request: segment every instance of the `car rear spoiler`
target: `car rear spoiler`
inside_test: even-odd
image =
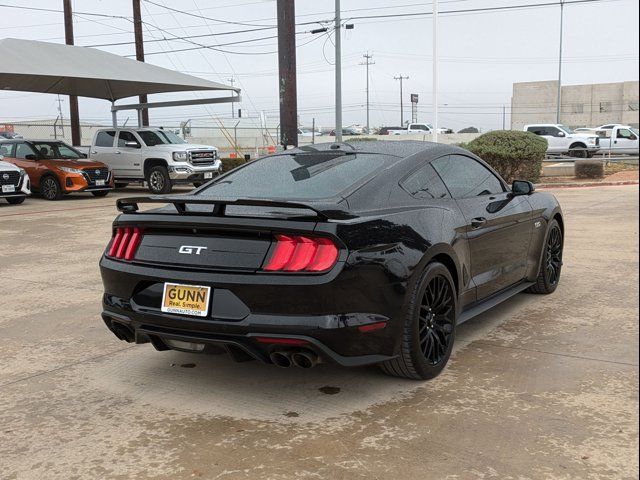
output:
[[[119,211],[126,214],[136,213],[139,209],[139,204],[172,204],[180,214],[205,214],[198,212],[191,212],[187,211],[187,205],[213,205],[213,211],[208,215],[225,216],[227,205],[240,206],[271,207],[293,209],[301,209],[313,211],[320,220],[327,220],[331,218],[346,218],[351,216],[336,204],[313,204],[267,199],[248,199],[236,198],[232,199],[208,198],[192,195],[157,195],[144,197],[134,197],[118,199],[116,205]]]

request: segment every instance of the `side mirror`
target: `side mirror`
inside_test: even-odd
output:
[[[141,148],[141,146],[138,142],[132,141],[129,141],[125,142],[125,147],[130,148],[137,148],[135,149]]]
[[[521,180],[515,180],[512,185],[512,196],[530,195],[535,191],[535,187],[532,182]]]
[[[557,136],[560,137],[564,137],[566,136],[564,132],[561,131],[557,133]]]
[[[34,154],[27,154],[26,156],[25,154],[25,159],[28,160],[37,160],[37,156]]]

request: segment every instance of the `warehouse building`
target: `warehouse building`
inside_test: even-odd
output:
[[[562,87],[562,105],[560,122],[572,128],[585,127],[594,127],[605,124],[617,123],[639,127],[639,81],[629,81],[624,82],[583,85],[567,85]],[[513,89],[511,112],[511,129],[521,130],[524,125],[532,123],[556,123],[557,87],[558,81],[531,82],[515,83]]]

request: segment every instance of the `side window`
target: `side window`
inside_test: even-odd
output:
[[[540,136],[549,135],[546,128],[544,127],[537,126],[533,126],[526,129],[530,132]]]
[[[15,154],[15,158],[20,159],[26,159],[27,155],[36,155],[36,153],[31,146],[25,143],[18,143],[16,146]]]
[[[554,127],[550,127],[546,130],[550,133],[546,134],[554,137],[560,137],[560,129]]]
[[[411,195],[418,198],[431,198],[435,199],[446,198],[450,198],[450,195],[441,179],[432,166],[430,164],[421,168],[416,172],[411,175],[405,180],[401,182],[401,187]]]
[[[115,135],[115,131],[102,131],[97,134],[95,145],[97,147],[113,147]]]
[[[0,156],[7,157],[13,157],[12,153],[13,149],[13,144],[0,144]]]
[[[439,158],[431,162],[434,168],[443,180],[449,191],[454,198],[469,198],[483,195],[498,194],[504,192],[503,184],[496,175],[479,162],[469,157],[462,155],[451,155]]]
[[[125,147],[126,142],[136,142],[134,143],[140,144],[138,140],[132,132],[128,131],[121,131],[119,132],[118,141],[118,147]]]
[[[617,138],[628,139],[633,139],[633,135],[631,131],[627,129],[619,129],[617,133]]]

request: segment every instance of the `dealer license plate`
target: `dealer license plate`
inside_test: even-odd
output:
[[[14,193],[15,191],[15,186],[13,185],[3,185],[2,188],[2,193]]]
[[[169,283],[165,283],[162,302],[161,311],[167,313],[204,317],[208,315],[211,288],[206,286],[198,286]]]
[[[212,179],[213,177],[213,173],[211,172],[205,172],[204,175],[204,179]]]
[[[104,186],[105,184],[105,180],[96,180],[96,186]]]

